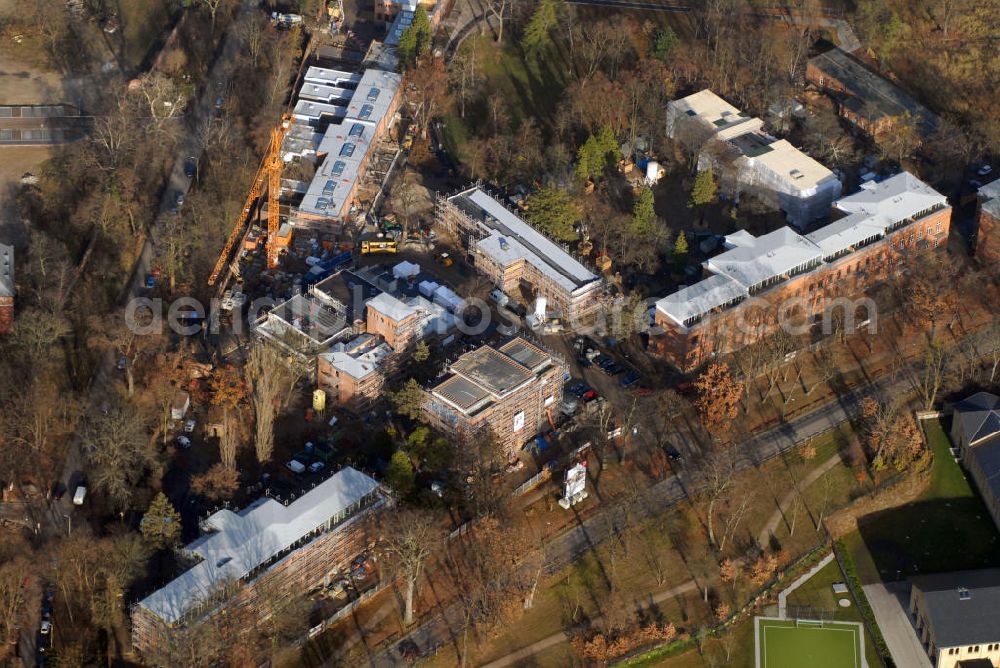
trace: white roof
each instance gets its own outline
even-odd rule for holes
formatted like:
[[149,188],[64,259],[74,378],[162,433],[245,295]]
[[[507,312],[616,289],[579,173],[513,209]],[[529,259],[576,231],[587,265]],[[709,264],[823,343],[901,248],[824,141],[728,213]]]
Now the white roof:
[[395,278],[407,278],[417,276],[420,272],[420,265],[418,264],[407,261],[403,261],[393,267],[393,274]]
[[748,159],[761,164],[785,182],[790,191],[806,191],[816,188],[821,183],[835,178],[833,172],[795,147],[786,140],[781,139],[767,145],[769,150]]
[[310,66],[307,70],[303,78],[303,83],[313,83],[323,85],[342,86],[346,83],[358,83],[362,77],[361,73],[343,71],[315,66]]
[[376,371],[383,360],[394,352],[385,342],[359,353],[355,352],[333,351],[319,355],[331,364],[334,368],[349,375],[353,378],[359,380]]
[[716,274],[658,300],[654,306],[680,325],[685,326],[688,320],[699,317],[719,307],[748,296],[748,291],[744,286],[725,275]]
[[186,612],[216,591],[221,584],[243,578],[256,568],[323,526],[327,522],[374,492],[378,487],[376,480],[348,466],[286,506],[271,498],[263,497],[238,513],[225,509],[212,514],[203,524],[210,532],[186,546],[185,550],[202,558],[200,562],[143,600],[139,604],[170,624],[176,623]]
[[719,139],[726,139],[760,129],[763,125],[763,121],[749,116],[717,95],[709,89],[705,89],[679,99],[669,102],[668,106],[688,117],[695,117]]
[[712,258],[705,263],[706,267],[715,273],[726,275],[749,288],[776,277],[781,276],[807,264],[822,261],[823,255],[816,245],[786,226],[777,230],[759,237],[754,237],[752,244],[741,245]]
[[492,231],[488,237],[478,242],[479,249],[500,264],[506,265],[523,258],[570,293],[578,290],[590,283],[598,281],[599,277],[593,273],[572,256],[481,189],[476,188],[471,191],[454,196],[475,204],[485,216],[483,221]]
[[[358,178],[362,162],[371,150],[375,135],[375,129],[382,121],[395,98],[402,79],[397,73],[368,68],[361,76],[346,108],[334,107],[343,118],[340,122],[330,124],[317,149],[317,154],[325,154],[299,206],[299,211],[319,216],[335,218],[344,214],[354,184]],[[307,100],[305,104],[320,105]],[[302,103],[301,99],[296,105],[296,110]]]
[[0,296],[13,297],[15,290],[14,265],[14,248],[11,246],[0,244]]
[[383,292],[376,296],[366,302],[367,307],[376,311],[394,321],[398,322],[418,312],[418,310],[387,293]]
[[903,172],[878,183],[867,183],[861,191],[836,201],[834,207],[850,215],[833,222],[807,235],[808,239],[817,245],[827,258],[875,237],[884,236],[892,225],[947,203],[946,197],[937,192],[908,172]]

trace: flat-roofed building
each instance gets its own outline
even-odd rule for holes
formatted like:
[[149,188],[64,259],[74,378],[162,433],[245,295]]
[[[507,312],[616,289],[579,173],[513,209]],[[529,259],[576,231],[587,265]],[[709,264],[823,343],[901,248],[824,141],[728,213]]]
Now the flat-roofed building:
[[936,116],[895,84],[871,70],[853,56],[839,48],[834,48],[810,59],[807,63],[806,73],[807,81],[830,94],[837,103],[840,115],[870,135],[878,136],[891,131],[901,123],[911,123],[924,138],[934,132],[938,124]]
[[943,248],[950,230],[951,210],[945,197],[906,171],[879,183],[867,183],[859,192],[836,201],[835,212],[842,217],[804,236],[787,227],[756,238],[743,230],[726,237],[726,250],[702,263],[711,275],[660,299],[655,306],[654,317],[658,330],[652,346],[680,369],[691,370],[711,360],[714,356],[732,352],[773,331],[778,310],[784,308],[803,319],[813,319],[822,314],[838,298],[855,298],[900,269],[902,259],[927,250]]
[[0,244],[0,334],[9,333],[13,326],[15,287],[14,247]]
[[317,383],[337,405],[345,405],[355,410],[360,410],[370,405],[382,395],[389,370],[389,363],[394,354],[393,349],[386,343],[369,333],[365,333],[348,342],[335,343],[328,352],[317,355]]
[[241,511],[218,510],[201,523],[203,535],[180,550],[193,564],[181,574],[132,606],[132,645],[148,663],[156,663],[168,655],[178,634],[215,616],[240,610],[263,620],[272,612],[267,599],[302,594],[337,579],[355,556],[364,551],[370,539],[362,518],[385,502],[384,492],[374,479],[348,466],[293,500],[262,497]]
[[423,411],[429,422],[444,431],[462,437],[472,437],[487,430],[495,437],[509,458],[513,459],[522,445],[534,436],[550,417],[549,411],[554,410],[561,396],[562,379],[567,370],[565,362],[520,336],[497,348],[483,346],[465,354],[449,365],[447,375],[428,390],[423,406]]
[[810,222],[828,215],[832,201],[841,194],[842,185],[833,172],[783,139],[777,139],[763,131],[763,120],[745,114],[710,90],[706,89],[683,98],[669,102],[667,110],[667,135],[698,156],[698,169],[713,169],[724,192],[736,199],[743,194],[752,194],[766,204],[785,213],[789,223],[801,228]]
[[562,247],[526,222],[481,187],[477,186],[451,196],[438,198],[437,223],[462,239],[474,256],[477,269],[487,276],[503,291],[513,295],[524,286],[537,297],[545,296],[549,306],[565,319],[583,319],[600,309],[604,292],[602,279]]

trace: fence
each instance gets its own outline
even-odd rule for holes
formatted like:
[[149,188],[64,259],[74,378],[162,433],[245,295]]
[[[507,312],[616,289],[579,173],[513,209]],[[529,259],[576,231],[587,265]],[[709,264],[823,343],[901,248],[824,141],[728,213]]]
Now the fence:
[[352,601],[329,617],[310,629],[305,637],[299,639],[295,644],[298,645],[302,644],[308,640],[316,637],[351,613],[364,603],[386,589],[390,584],[384,583],[364,592],[356,599]]
[[866,628],[883,663],[886,668],[895,668],[891,657],[885,640],[875,620],[874,613],[869,604],[865,595],[853,561],[840,541],[833,541],[833,552],[840,567],[845,576],[845,582],[857,604]]

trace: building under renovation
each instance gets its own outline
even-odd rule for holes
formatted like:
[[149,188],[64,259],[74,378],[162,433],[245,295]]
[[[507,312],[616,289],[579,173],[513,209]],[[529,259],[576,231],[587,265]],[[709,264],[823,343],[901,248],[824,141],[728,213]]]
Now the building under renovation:
[[282,145],[282,157],[286,162],[296,159],[315,163],[315,172],[309,181],[286,179],[283,186],[302,196],[297,207],[293,207],[291,220],[294,226],[320,226],[326,229],[338,230],[350,219],[358,203],[359,185],[379,145],[394,122],[401,98],[401,74],[372,67],[360,72],[350,72],[312,66],[306,71],[292,114],[292,121]]
[[566,363],[520,336],[499,347],[483,346],[465,354],[449,365],[447,375],[428,391],[423,407],[424,414],[431,424],[448,433],[463,437],[473,437],[487,430],[494,436],[506,454],[513,460],[522,445],[537,434],[538,430],[551,420],[561,398],[563,377],[567,372]]
[[707,89],[667,104],[667,135],[698,156],[698,170],[712,169],[718,179],[722,192],[737,200],[743,194],[752,195],[769,206],[783,211],[789,223],[800,228],[814,220],[828,216],[831,204],[841,193],[842,185],[833,172],[782,139],[777,139],[763,131],[764,122],[741,111]]
[[14,273],[14,250],[12,246],[0,244],[0,334],[9,333],[13,326],[15,288]]
[[180,550],[193,564],[175,578],[137,603],[132,610],[132,643],[148,663],[160,665],[184,631],[219,615],[235,615],[238,611],[265,620],[279,599],[307,592],[341,577],[341,571],[367,547],[370,539],[363,517],[386,502],[382,489],[374,479],[348,466],[297,498],[278,499],[264,496],[240,511],[218,510],[201,523],[203,535]]
[[584,318],[599,310],[604,292],[602,278],[569,253],[566,249],[531,226],[479,185],[447,197],[439,196],[436,209],[437,225],[457,236],[473,255],[476,268],[491,279],[497,287],[509,294],[516,294],[522,287],[535,297],[544,297],[557,315],[569,320]]

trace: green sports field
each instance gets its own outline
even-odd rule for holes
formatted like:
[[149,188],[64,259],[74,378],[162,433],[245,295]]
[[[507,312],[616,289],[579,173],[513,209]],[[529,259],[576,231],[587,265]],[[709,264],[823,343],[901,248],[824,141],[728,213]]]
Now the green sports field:
[[863,630],[861,624],[850,622],[824,622],[801,620],[800,621],[758,617],[755,620],[756,660],[757,668],[865,668],[863,652]]

